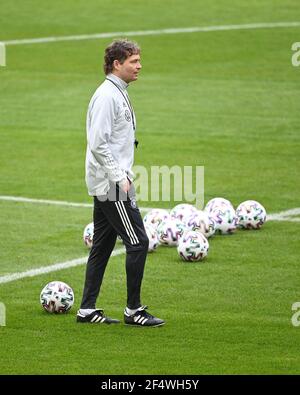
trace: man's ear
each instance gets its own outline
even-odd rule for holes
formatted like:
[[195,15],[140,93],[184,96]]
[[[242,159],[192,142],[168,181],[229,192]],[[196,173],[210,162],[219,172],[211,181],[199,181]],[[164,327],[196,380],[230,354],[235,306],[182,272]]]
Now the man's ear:
[[113,64],[114,69],[119,70],[120,64],[119,60],[115,60],[114,59]]

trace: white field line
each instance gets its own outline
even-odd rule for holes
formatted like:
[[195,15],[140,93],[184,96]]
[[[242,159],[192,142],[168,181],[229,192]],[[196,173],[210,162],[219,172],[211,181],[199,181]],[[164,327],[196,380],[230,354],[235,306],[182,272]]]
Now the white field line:
[[[55,205],[64,206],[89,208],[93,208],[93,204],[85,203],[80,203],[64,201],[37,199],[22,197],[0,195],[0,200],[7,201],[11,201],[29,203],[38,204]],[[267,215],[267,221],[283,221],[296,222],[300,222],[300,218],[294,218],[295,216],[300,215],[300,208],[296,208],[287,210],[277,213]],[[153,208],[149,207],[139,207],[140,211],[149,211]]]
[[[24,278],[37,276],[43,274],[61,270],[64,269],[77,266],[86,263],[88,257],[79,258],[60,263],[53,264],[48,266],[41,267],[36,269],[32,269],[27,271],[9,274],[4,276],[0,277],[0,284],[7,283]],[[125,253],[125,248],[121,248],[113,251],[111,256],[116,256]]]
[[133,31],[121,32],[112,32],[89,34],[49,37],[21,39],[3,41],[4,44],[9,45],[37,44],[42,43],[47,43],[63,41],[71,41],[86,40],[107,38],[137,36],[161,35],[166,34],[194,33],[199,32],[227,31],[236,30],[258,29],[273,28],[283,28],[296,27],[300,26],[300,21],[295,21],[293,22],[281,22],[259,23],[238,24],[197,27],[177,28],[171,28],[152,30]]
[[10,196],[0,195],[0,200],[9,201],[21,202],[30,203],[40,204],[55,205],[67,206],[76,207],[84,207],[89,208],[93,207],[93,204],[85,203],[79,203],[64,201],[51,200],[39,199],[35,199],[23,197]]
[[[87,203],[80,203],[64,201],[51,200],[39,199],[35,199],[23,197],[10,196],[6,196],[0,195],[0,200],[7,201],[11,201],[28,203],[39,204],[53,205],[66,206],[74,207],[87,208],[93,208],[93,204]],[[143,207],[139,207],[140,211],[147,211],[151,210],[151,208]]]
[[[29,270],[28,271],[10,274],[0,277],[0,284],[11,282],[22,278],[29,277],[33,277],[38,275],[73,267],[83,264],[87,261],[87,257],[83,257],[64,262]],[[300,214],[300,208],[291,209],[277,213],[268,215],[267,220],[270,221],[281,221],[296,222],[300,222],[300,218],[293,218]],[[121,248],[113,251],[112,256],[116,256],[125,253],[125,248]],[[36,200],[32,199],[29,199],[30,203],[35,202],[36,204]],[[47,201],[46,200],[47,204],[51,204],[52,201]],[[15,200],[20,198],[8,199],[11,200]],[[59,202],[62,203],[70,203],[68,202]],[[0,196],[0,199],[4,197]],[[82,206],[86,208],[86,205]]]
[[267,215],[267,220],[270,221],[281,221],[296,222],[300,222],[300,218],[295,217],[295,216],[300,215],[300,208],[296,208],[288,210],[273,214]]

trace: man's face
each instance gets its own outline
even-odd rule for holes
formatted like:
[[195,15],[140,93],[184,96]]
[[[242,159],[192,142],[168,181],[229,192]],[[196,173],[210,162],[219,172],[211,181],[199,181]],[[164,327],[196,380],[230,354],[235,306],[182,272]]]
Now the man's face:
[[138,74],[142,66],[141,65],[140,60],[140,55],[138,54],[134,54],[130,56],[122,63],[121,63],[117,60],[114,61],[114,73],[120,78],[127,83],[129,83],[138,79]]

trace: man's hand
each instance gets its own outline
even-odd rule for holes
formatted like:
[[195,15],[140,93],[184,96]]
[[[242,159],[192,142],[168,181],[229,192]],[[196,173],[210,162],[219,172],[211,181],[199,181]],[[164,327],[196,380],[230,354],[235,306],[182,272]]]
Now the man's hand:
[[120,188],[124,191],[122,192],[128,193],[128,192],[130,188],[131,183],[129,179],[126,178],[126,179],[121,180],[119,183]]

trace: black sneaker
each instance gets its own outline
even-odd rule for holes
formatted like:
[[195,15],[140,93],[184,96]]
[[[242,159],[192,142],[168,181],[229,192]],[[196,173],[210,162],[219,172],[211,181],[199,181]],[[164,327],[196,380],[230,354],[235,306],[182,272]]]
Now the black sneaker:
[[164,325],[165,322],[161,319],[155,317],[149,314],[146,310],[149,306],[141,306],[136,312],[135,314],[131,315],[128,314],[125,308],[124,314],[124,318],[125,324],[129,325],[142,326],[148,326],[155,327]]
[[85,316],[83,315],[78,311],[76,321],[81,323],[85,323],[110,324],[116,324],[121,322],[117,319],[113,319],[104,315],[104,311],[100,309],[97,309],[90,314]]

